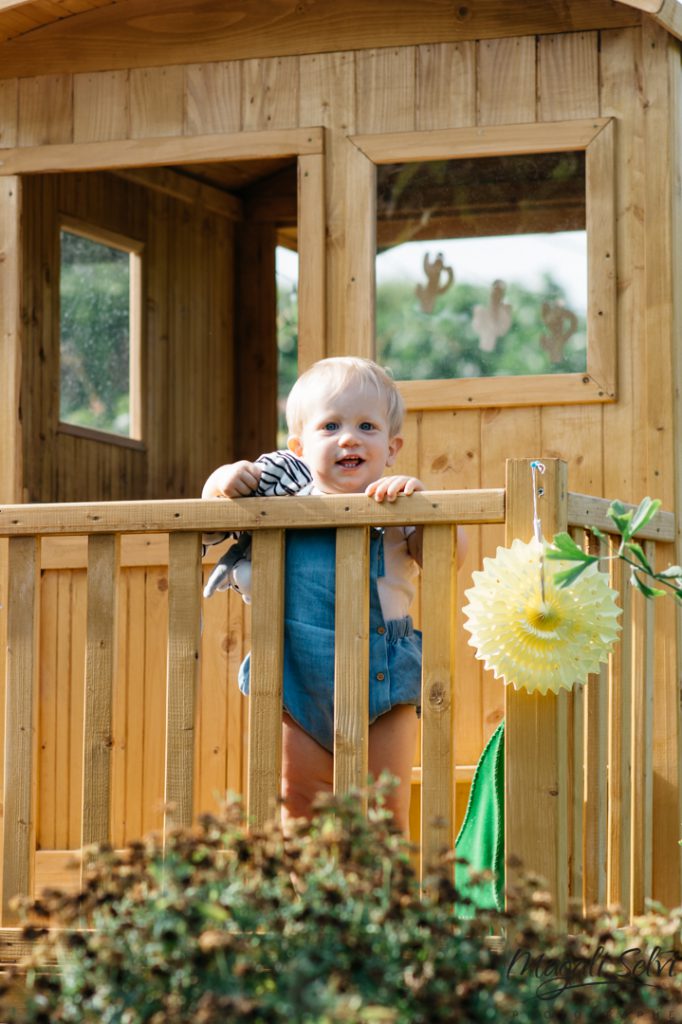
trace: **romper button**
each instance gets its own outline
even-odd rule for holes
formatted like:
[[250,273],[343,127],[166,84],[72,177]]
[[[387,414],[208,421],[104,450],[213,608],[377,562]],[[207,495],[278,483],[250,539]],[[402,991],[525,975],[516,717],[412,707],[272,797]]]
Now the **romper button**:
[[380,626],[378,627],[377,628],[377,632],[380,636],[381,635],[385,634],[386,630],[384,626]]
[[376,678],[379,681],[383,681],[385,677],[384,673],[381,672],[377,673]]

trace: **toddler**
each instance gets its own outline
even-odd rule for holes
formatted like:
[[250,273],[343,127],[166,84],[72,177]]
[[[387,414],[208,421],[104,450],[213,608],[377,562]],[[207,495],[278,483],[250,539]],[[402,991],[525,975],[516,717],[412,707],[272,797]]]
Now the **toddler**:
[[[385,468],[393,465],[402,444],[403,403],[394,381],[374,362],[350,356],[320,360],[300,377],[290,392],[286,409],[290,451],[305,461],[312,474],[312,494],[365,493],[379,502],[425,489],[420,479],[405,475],[381,476]],[[335,562],[335,530],[287,530],[286,555],[282,793],[285,816],[308,816],[316,794],[332,789]],[[421,527],[393,528],[372,532],[370,547],[370,689],[369,770],[377,778],[385,769],[399,780],[389,802],[399,828],[408,831],[410,779],[417,734],[417,716],[421,687],[421,639],[408,614],[421,561]],[[254,462],[241,461],[216,468],[204,485],[202,496],[236,498],[251,494],[258,486],[263,468]],[[249,693],[250,656],[240,668],[240,689]]]

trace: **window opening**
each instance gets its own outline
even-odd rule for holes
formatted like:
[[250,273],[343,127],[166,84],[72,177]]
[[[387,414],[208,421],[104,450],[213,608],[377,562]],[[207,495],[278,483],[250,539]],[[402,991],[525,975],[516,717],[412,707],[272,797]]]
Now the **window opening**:
[[585,372],[587,364],[587,248],[584,150],[389,164],[377,166],[376,348],[378,361],[391,368],[397,380],[421,380]]
[[278,429],[277,443],[279,448],[286,447],[288,433],[285,414],[286,398],[298,375],[298,289],[299,261],[298,252],[278,244],[276,251],[277,323],[278,369]]
[[64,425],[140,440],[141,436],[140,409],[141,243],[63,219],[60,231],[60,422]]

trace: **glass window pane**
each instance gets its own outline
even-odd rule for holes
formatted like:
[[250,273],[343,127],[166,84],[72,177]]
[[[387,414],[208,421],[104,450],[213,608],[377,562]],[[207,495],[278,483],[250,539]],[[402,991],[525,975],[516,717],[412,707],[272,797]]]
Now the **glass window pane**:
[[378,166],[376,345],[378,362],[391,367],[396,379],[429,379],[578,372],[586,370],[587,255],[584,152],[568,152]]
[[278,448],[286,447],[287,429],[285,413],[286,399],[298,375],[298,276],[299,260],[298,253],[283,246],[276,247],[277,316],[278,376]]
[[60,284],[60,420],[65,423],[102,430],[127,437],[131,434],[130,403],[130,253],[64,229],[60,233],[61,257]]

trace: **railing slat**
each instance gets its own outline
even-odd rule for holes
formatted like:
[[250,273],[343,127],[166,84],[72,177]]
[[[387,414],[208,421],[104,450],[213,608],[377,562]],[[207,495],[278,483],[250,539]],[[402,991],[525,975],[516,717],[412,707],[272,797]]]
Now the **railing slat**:
[[[632,913],[643,913],[646,899],[652,896],[653,791],[653,709],[654,671],[654,622],[655,606],[654,601],[641,599],[636,604],[637,641],[634,653],[636,667],[633,677],[632,776],[632,840],[631,861],[632,883]],[[655,544],[649,540],[644,546],[645,553],[651,564],[655,563]]]
[[[603,663],[600,672],[589,677],[586,687],[585,813],[584,836],[584,884],[583,891],[585,906],[605,903],[607,895],[607,774],[609,695],[609,666]],[[608,541],[590,538],[590,551],[604,558],[608,555]]]
[[195,700],[199,671],[201,580],[201,536],[197,533],[178,533],[170,535],[169,552],[168,657],[167,678],[165,777],[165,828],[190,826],[192,820],[194,752],[195,742]]
[[284,575],[285,563],[284,530],[266,530],[253,535],[252,630],[249,712],[248,794],[247,812],[249,819],[257,828],[274,815],[280,791],[282,732],[282,686],[284,618]]
[[423,536],[422,623],[423,629],[422,712],[421,868],[423,876],[444,849],[454,849],[454,824],[455,762],[454,735],[454,696],[456,597],[456,526],[425,526]]
[[369,641],[369,534],[367,528],[344,528],[337,529],[336,539],[335,685],[334,722],[334,790],[339,793],[366,786],[368,770]]
[[[505,750],[505,845],[507,854],[519,857],[525,866],[547,879],[557,913],[562,918],[567,906],[568,890],[568,814],[569,808],[567,746],[567,701],[552,694],[532,694],[506,686],[505,691],[506,719]],[[526,540],[533,534],[533,499],[530,460],[507,460],[507,518],[505,534],[508,547],[516,537]],[[538,499],[538,511],[546,538],[566,528],[566,464],[547,458],[545,475],[541,479],[543,494]]]
[[87,607],[83,742],[83,766],[81,846],[111,841],[110,807],[113,692],[117,643],[117,589],[120,558],[120,542],[118,534],[90,535],[88,542]]
[[36,737],[34,715],[38,676],[39,556],[39,542],[36,537],[10,539],[8,557],[8,584],[6,693],[4,755],[2,917],[2,925],[15,924],[19,916],[10,907],[10,900],[16,895],[30,895],[32,888],[35,819],[35,743]]
[[620,595],[622,611],[622,632],[613,657],[610,683],[609,724],[608,851],[608,901],[619,905],[628,913],[631,897],[631,860],[632,797],[631,774],[632,737],[632,665],[633,643],[632,616],[632,588],[629,582],[629,567],[618,560],[613,567],[614,586]]

